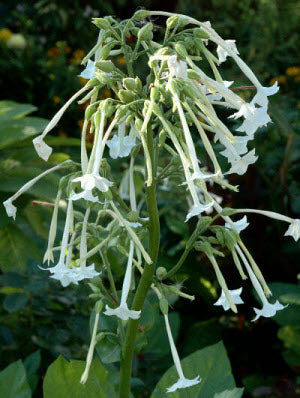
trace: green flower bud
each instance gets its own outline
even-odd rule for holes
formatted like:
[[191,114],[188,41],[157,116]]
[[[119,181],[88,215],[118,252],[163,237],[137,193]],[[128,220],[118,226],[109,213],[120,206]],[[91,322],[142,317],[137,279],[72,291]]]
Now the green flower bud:
[[125,88],[125,89],[133,91],[136,90],[136,82],[134,78],[124,78],[122,83]]
[[152,87],[151,91],[150,92],[150,96],[151,100],[155,101],[159,100],[160,94],[160,92],[158,88],[156,87]]
[[96,109],[96,105],[95,104],[91,104],[86,108],[85,113],[85,118],[86,120],[90,120],[94,113],[95,113]]
[[95,64],[96,68],[97,68],[106,73],[112,72],[115,68],[115,66],[112,61],[108,60],[104,60],[102,61],[97,61]]
[[194,28],[194,36],[201,39],[209,39],[209,34],[204,31],[200,28],[196,28],[195,30]]
[[132,102],[135,98],[135,96],[133,92],[132,91],[124,90],[120,89],[122,90],[119,90],[118,95],[121,101],[125,103],[128,103]]
[[193,70],[188,70],[187,73],[189,79],[196,80],[200,80],[200,76]]
[[131,152],[131,156],[134,157],[136,157],[140,151],[141,147],[141,146],[140,142],[139,144],[135,145],[132,150]]
[[156,276],[158,280],[162,280],[165,276],[167,273],[167,271],[165,267],[158,267],[156,271]]
[[179,20],[179,16],[178,15],[174,15],[170,17],[169,17],[166,22],[166,24],[169,29],[173,29],[175,27]]
[[140,132],[142,128],[143,122],[141,119],[137,118],[136,117],[135,123],[136,129]]
[[138,213],[136,211],[132,211],[128,213],[127,216],[128,221],[133,222],[137,222],[139,218]]
[[107,201],[111,201],[113,197],[111,191],[109,190],[105,192],[104,193],[104,197],[105,197]]
[[152,33],[153,28],[153,24],[152,23],[148,23],[145,25],[139,30],[138,35],[138,39],[139,41],[143,41],[152,40],[153,36],[153,31]]
[[133,114],[129,114],[126,119],[126,124],[130,124],[134,117],[134,115]]
[[138,10],[138,12],[137,10],[133,16],[133,19],[142,20],[148,17],[150,13],[148,10]]
[[140,77],[136,77],[135,79],[136,87],[136,91],[138,91],[138,92],[142,91],[142,83],[140,79],[138,78]]
[[179,27],[182,28],[187,25],[189,24],[189,19],[186,17],[184,17],[180,16],[178,23]]
[[126,116],[127,112],[127,107],[123,105],[119,105],[115,114],[115,118],[118,120],[120,120],[124,117]]
[[224,216],[230,216],[236,213],[236,210],[231,208],[224,208],[221,213]]
[[163,146],[166,140],[167,136],[167,134],[165,130],[161,130],[159,134],[159,147]]
[[104,304],[102,300],[98,300],[95,305],[95,309],[96,313],[100,313],[102,311]]
[[159,302],[161,312],[165,315],[168,315],[168,306],[169,306],[168,302],[165,298],[161,298]]
[[87,88],[92,88],[96,86],[99,86],[99,80],[96,78],[92,78],[94,79],[90,79],[86,85]]
[[188,57],[188,54],[186,49],[183,44],[182,44],[178,42],[178,43],[175,44],[175,50],[177,53],[181,58],[185,58]]
[[103,18],[92,18],[92,23],[96,25],[98,28],[103,29],[107,29],[111,28],[110,22],[107,19]]
[[110,52],[112,48],[115,45],[113,44],[106,44],[102,49],[100,53],[100,57],[103,61],[104,60],[110,55]]

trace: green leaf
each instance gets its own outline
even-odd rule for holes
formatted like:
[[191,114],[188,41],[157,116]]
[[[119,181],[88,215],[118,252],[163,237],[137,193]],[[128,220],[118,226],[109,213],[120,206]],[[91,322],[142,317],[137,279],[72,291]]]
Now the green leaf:
[[111,381],[111,375],[98,360],[94,360],[91,365],[88,378],[85,384],[80,383],[81,376],[85,368],[85,362],[76,360],[69,362],[65,360],[62,356],[59,356],[49,367],[46,373],[43,386],[44,398],[64,398],[68,397],[77,398],[117,398],[117,395]]
[[292,350],[300,356],[300,326],[296,327],[297,326],[291,327],[293,326],[284,326],[286,327],[281,327],[278,331],[278,338],[282,340],[284,343],[285,348],[291,349]]
[[26,371],[28,382],[33,392],[35,390],[38,383],[38,376],[36,373],[38,370],[40,366],[41,361],[41,357],[40,350],[38,350],[27,356],[25,360],[24,359],[24,364]]
[[[201,382],[197,385],[168,394],[173,398],[203,398],[213,398],[216,393],[221,392],[227,389],[231,389],[235,388],[235,382],[231,372],[231,367],[223,342],[220,342],[216,344],[195,352],[182,360],[181,362],[184,374],[186,378],[192,379],[199,375],[201,378]],[[166,398],[166,389],[174,384],[178,379],[178,375],[174,366],[173,366],[162,377],[151,396],[151,398]]]
[[243,394],[244,389],[242,388],[236,388],[232,390],[227,390],[220,393],[215,394],[214,397],[215,398],[241,398]]
[[3,100],[4,101],[0,101],[0,120],[1,124],[4,120],[8,120],[21,118],[38,109],[34,106],[29,104],[25,104],[17,103],[13,101],[9,101]]
[[3,302],[3,306],[5,310],[11,313],[18,311],[24,308],[28,302],[28,298],[29,298],[27,293],[14,293],[6,296]]
[[31,257],[32,258],[41,259],[41,252],[33,241],[14,224],[9,223],[4,229],[0,230],[0,269],[4,272],[11,271],[14,269],[25,269],[27,259]]
[[117,339],[113,339],[112,336],[107,336],[99,342],[100,343],[96,345],[96,351],[98,354],[100,358],[102,363],[106,364],[110,363],[119,362],[120,360],[120,353],[121,349]]
[[288,325],[295,326],[300,326],[300,314],[299,307],[296,297],[299,297],[300,291],[300,285],[291,284],[287,283],[272,283],[269,285],[274,297],[279,300],[283,304],[289,304],[289,306],[282,311],[279,311],[273,318],[276,322],[282,326]]
[[21,360],[18,360],[8,366],[0,372],[0,396],[7,398],[31,398],[31,392],[30,388],[26,379],[26,374],[24,366]]
[[0,150],[15,143],[19,143],[24,140],[30,137],[34,136],[43,131],[46,126],[48,122],[46,119],[35,117],[25,117],[27,118],[1,121],[0,130]]

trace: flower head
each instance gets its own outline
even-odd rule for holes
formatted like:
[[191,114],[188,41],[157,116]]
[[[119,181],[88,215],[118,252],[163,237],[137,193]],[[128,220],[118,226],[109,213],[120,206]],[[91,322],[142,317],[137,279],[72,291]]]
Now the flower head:
[[214,201],[212,201],[207,204],[197,204],[192,207],[187,215],[185,222],[187,222],[191,217],[200,215],[202,212],[206,211],[212,207],[214,203]]
[[266,302],[263,304],[263,308],[260,310],[256,308],[254,308],[255,314],[256,312],[256,317],[252,320],[253,322],[260,318],[260,316],[267,317],[271,317],[275,315],[277,311],[281,310],[287,307],[288,305],[283,306],[285,305],[280,304],[278,300],[273,304],[269,303],[270,302]]
[[293,219],[291,223],[287,231],[286,231],[284,236],[292,236],[296,242],[300,237],[300,219]]
[[249,165],[255,163],[258,157],[256,156],[255,155],[255,149],[253,149],[253,150],[249,152],[244,156],[239,158],[239,159],[231,161],[232,165],[230,169],[226,174],[230,174],[235,173],[239,175],[241,175],[245,174],[247,170]]
[[97,173],[93,173],[91,174],[86,174],[80,177],[73,179],[73,182],[80,182],[81,184],[81,188],[85,191],[90,191],[94,188],[96,187],[98,189],[102,192],[106,192],[110,189],[109,188],[114,184],[105,178],[101,176]]
[[167,389],[167,391],[168,393],[176,391],[178,389],[182,389],[186,388],[199,384],[201,381],[200,376],[198,376],[194,379],[188,379],[184,377],[183,378],[179,378],[177,382]]
[[139,311],[129,310],[129,309],[126,302],[124,303],[123,303],[119,306],[117,308],[113,309],[106,305],[106,310],[104,313],[105,315],[112,316],[114,315],[123,320],[128,320],[129,318],[133,319],[137,319],[140,317],[141,311]]
[[95,63],[89,59],[87,63],[86,68],[80,73],[79,77],[81,77],[85,79],[91,79],[95,77],[95,72],[96,68],[95,67]]
[[169,57],[168,61],[168,65],[171,77],[181,78],[185,80],[187,79],[187,66],[186,62],[178,59],[177,56],[178,55],[173,55]]
[[40,135],[32,140],[34,147],[38,155],[45,161],[47,161],[52,152],[52,148],[45,143],[42,135]]
[[107,145],[110,149],[109,153],[111,158],[115,159],[119,157],[126,157],[130,154],[131,150],[135,145],[135,135],[133,135],[125,136],[125,123],[123,123],[119,125],[118,131],[118,135],[114,135],[112,139],[108,141],[107,140]]
[[270,87],[262,87],[264,86],[259,87],[256,94],[252,100],[251,103],[259,105],[263,107],[266,107],[268,104],[268,98],[266,97],[273,95],[277,93],[279,89],[278,83],[277,81]]
[[93,195],[92,191],[90,190],[85,190],[81,192],[76,194],[75,192],[72,192],[69,199],[75,201],[80,199],[84,199],[88,201],[94,202],[99,202],[98,197]]
[[13,217],[14,221],[16,217],[17,207],[12,204],[12,202],[11,198],[10,198],[3,202],[3,206],[4,205],[7,215],[10,217]]
[[[232,290],[228,290],[229,293],[232,301],[235,304],[242,304],[244,303],[240,296],[242,291],[242,287],[238,289]],[[230,304],[226,297],[226,296],[223,290],[222,291],[220,298],[213,304],[216,306],[223,306],[223,309],[226,311],[230,309]]]
[[[218,45],[217,50],[217,52],[220,63],[226,61],[227,57],[229,54],[226,49]],[[225,42],[228,48],[236,54],[239,54],[235,42],[237,41],[233,40],[225,40]]]
[[247,221],[247,216],[244,216],[243,218],[235,222],[227,223],[225,223],[225,227],[229,229],[233,229],[239,233],[243,230],[247,228],[249,224]]

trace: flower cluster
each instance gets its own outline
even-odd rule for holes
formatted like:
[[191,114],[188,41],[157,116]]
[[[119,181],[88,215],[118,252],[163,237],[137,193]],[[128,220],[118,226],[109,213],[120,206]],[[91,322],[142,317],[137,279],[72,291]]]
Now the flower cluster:
[[[95,25],[100,28],[98,41],[82,62],[85,68],[80,75],[87,82],[55,115],[42,134],[33,140],[34,147],[41,158],[47,161],[53,150],[45,141],[47,135],[57,124],[70,104],[81,96],[80,103],[87,103],[81,137],[81,164],[72,164],[76,171],[62,177],[55,204],[44,262],[54,262],[54,251],[59,248],[60,254],[55,266],[48,268],[51,277],[60,281],[63,286],[97,277],[101,287],[102,275],[107,273],[113,294],[108,296],[104,290],[99,304],[85,372],[81,382],[86,380],[96,340],[97,322],[104,303],[106,316],[115,316],[123,321],[138,320],[141,314],[142,303],[137,300],[130,309],[129,293],[133,290],[132,275],[135,266],[143,278],[150,274],[150,285],[157,295],[164,317],[172,354],[179,379],[167,392],[200,384],[200,376],[188,380],[184,375],[173,340],[168,318],[168,304],[162,287],[175,289],[179,296],[191,298],[174,287],[164,284],[163,280],[171,277],[181,265],[180,261],[169,271],[162,269],[153,277],[157,254],[153,254],[151,243],[146,250],[144,238],[148,231],[148,240],[159,239],[159,230],[150,191],[158,183],[165,188],[172,179],[173,160],[177,157],[180,161],[175,170],[180,177],[179,189],[185,188],[189,206],[186,210],[185,223],[194,217],[198,217],[198,224],[186,247],[186,252],[194,248],[206,254],[214,270],[221,289],[221,295],[215,305],[237,312],[236,305],[244,303],[241,297],[242,288],[229,290],[216,259],[225,245],[230,251],[235,265],[243,280],[249,277],[262,303],[262,309],[254,308],[256,321],[261,316],[270,317],[284,308],[277,300],[273,305],[267,298],[271,293],[258,266],[240,237],[241,232],[249,225],[246,216],[234,222],[230,217],[235,214],[256,212],[289,223],[287,234],[297,240],[300,236],[300,221],[271,212],[248,209],[223,209],[220,204],[222,199],[210,191],[213,183],[229,189],[234,189],[224,176],[234,174],[243,175],[257,159],[254,149],[248,149],[249,142],[253,141],[260,128],[271,122],[268,112],[269,97],[277,93],[279,88],[276,81],[271,87],[264,87],[240,57],[235,40],[223,40],[208,22],[199,22],[187,16],[143,10],[136,13],[131,19],[120,22],[111,17],[94,19]],[[255,92],[249,103],[235,93],[234,81],[222,80],[220,64],[234,60],[244,75],[253,85]],[[115,247],[127,262],[119,301],[107,253],[109,247]],[[168,16],[166,33],[163,44],[153,40],[153,26],[150,21],[141,27],[136,21],[155,15]],[[17,209],[12,202],[46,174],[70,165],[64,163],[46,171],[28,183],[4,203],[8,216],[15,218]],[[54,247],[56,235],[58,211],[65,195],[66,219],[60,248]],[[144,83],[134,72],[134,64],[139,57],[146,53],[148,57],[149,74]],[[112,174],[109,164],[109,158],[127,160],[128,167],[121,180]],[[138,204],[133,175],[139,172],[144,176],[147,200],[142,196]],[[128,69],[128,75],[113,62],[114,56],[123,55]],[[209,160],[208,164],[199,158],[197,146],[200,140]],[[101,265],[96,271],[94,263],[87,266],[87,260],[100,253]],[[87,153],[86,140],[87,127],[94,138],[91,152]],[[163,150],[166,157],[170,156],[170,164],[164,169],[159,159]],[[100,89],[109,89],[112,94],[109,98],[99,99]],[[228,124],[218,116],[223,107],[228,113]],[[219,164],[220,156],[227,158],[228,166],[224,171]],[[212,225],[217,217],[224,219],[224,225]],[[206,62],[212,72],[208,75],[203,71]],[[127,37],[136,37],[136,42],[128,45]],[[145,165],[137,165],[142,151]],[[77,210],[86,208],[84,216]],[[209,232],[215,236],[207,236],[204,232]],[[203,213],[214,215],[208,218]],[[140,217],[142,211],[146,217]]]

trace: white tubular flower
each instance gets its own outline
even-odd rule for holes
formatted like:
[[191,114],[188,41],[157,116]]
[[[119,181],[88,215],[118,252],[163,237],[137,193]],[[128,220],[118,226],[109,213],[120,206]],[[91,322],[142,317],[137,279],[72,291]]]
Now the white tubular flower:
[[[246,134],[251,136],[255,133],[257,129],[263,126],[266,126],[271,120],[267,112],[267,108],[266,107],[263,107],[259,108],[254,108],[253,112],[248,110],[247,111],[244,122],[235,130],[241,132],[245,132]],[[239,111],[237,114],[240,113]]]
[[286,231],[284,236],[292,236],[296,242],[300,237],[300,219],[295,219],[293,220],[292,220],[290,225],[287,231]]
[[247,221],[247,216],[244,216],[243,218],[235,222],[227,223],[226,221],[225,226],[225,227],[229,229],[233,229],[239,233],[245,229],[249,226],[249,223]]
[[4,200],[3,204],[6,210],[6,212],[9,217],[13,217],[15,220],[17,210],[16,206],[15,206],[11,203],[15,200],[34,185],[35,183],[48,174],[57,170],[62,167],[62,163],[58,165],[53,167],[45,171],[25,184],[13,195],[5,201]]
[[177,55],[173,55],[169,57],[168,62],[168,67],[170,72],[170,76],[172,77],[181,78],[185,80],[187,80],[187,65],[185,61],[181,60],[178,59]]
[[43,138],[41,135],[32,140],[34,147],[39,157],[40,157],[45,161],[47,161],[50,156],[52,152],[52,148],[44,142]]
[[168,315],[164,314],[164,318],[169,342],[173,359],[175,367],[179,377],[178,381],[174,384],[171,387],[167,388],[167,392],[173,392],[177,390],[178,389],[182,389],[187,388],[200,383],[201,381],[200,376],[197,376],[197,377],[193,379],[189,379],[185,378],[180,361],[178,354],[173,338],[169,322]]
[[53,248],[56,235],[57,227],[57,219],[59,204],[61,197],[62,192],[63,191],[59,190],[57,195],[53,212],[50,226],[48,242],[47,250],[46,251],[43,259],[43,263],[47,261],[49,266],[50,261],[54,262],[53,252]]
[[89,79],[89,80],[95,77],[95,72],[96,68],[95,67],[95,63],[89,59],[85,68],[78,76],[83,78],[85,79]]
[[[232,301],[235,304],[244,304],[244,303],[240,296],[242,292],[242,286],[241,288],[233,290],[228,290],[229,293]],[[216,306],[223,306],[223,309],[226,311],[230,309],[230,304],[226,297],[226,296],[223,290],[222,291],[220,298],[213,304]]]
[[288,306],[284,306],[277,301],[273,304],[269,303],[260,284],[253,271],[242,251],[237,244],[235,247],[241,258],[246,268],[254,288],[262,302],[263,306],[261,310],[254,307],[254,312],[256,313],[256,317],[251,321],[255,321],[261,316],[269,318],[275,315],[277,311],[282,310]]
[[224,47],[220,45],[218,45],[217,50],[217,52],[220,63],[225,62],[228,56],[230,56],[230,55],[226,50],[226,48],[227,47],[228,48],[236,54],[240,54],[239,53],[235,44],[236,40],[225,40],[225,41],[226,47]]
[[[126,224],[130,227],[133,228],[137,228],[142,226],[142,224],[138,222],[131,222],[127,220],[125,220]],[[120,226],[125,227],[125,226],[123,222],[123,221],[120,220],[119,223]]]
[[229,171],[224,174],[230,174],[235,173],[239,175],[241,175],[245,174],[247,170],[249,165],[255,163],[259,156],[255,156],[255,149],[253,149],[253,150],[249,152],[244,156],[239,158],[240,159],[229,161],[231,161],[232,165]]
[[[242,155],[248,152],[247,146],[249,141],[253,139],[255,137],[251,136],[246,135],[248,136],[239,136],[235,137],[235,141],[231,144],[234,151],[231,150],[231,146],[229,149],[228,147],[224,150],[220,152],[221,155],[227,158],[229,162],[233,162],[231,161],[234,160],[239,159],[239,156],[236,155]],[[224,142],[221,143],[224,145]]]
[[[81,188],[85,191],[90,191],[94,188],[98,189],[102,192],[106,192],[110,189],[109,188],[114,184],[105,178],[101,176],[97,173],[92,173],[90,174],[86,174],[81,177],[78,177],[72,180],[74,182],[80,182],[81,184]],[[91,198],[91,195],[87,192],[81,197],[87,197]]]
[[260,85],[257,90],[257,92],[253,99],[252,99],[251,103],[259,105],[263,107],[267,107],[268,103],[268,97],[277,93],[279,89],[278,83],[277,81],[270,87],[264,87]]
[[33,142],[35,148],[38,154],[43,160],[47,161],[52,151],[52,148],[47,145],[43,140],[49,131],[53,129],[59,121],[65,111],[73,101],[85,91],[88,89],[85,85],[82,89],[81,89],[71,97],[61,109],[57,112],[49,123],[46,127],[42,134],[34,139]]
[[112,139],[108,141],[107,140],[107,145],[110,149],[109,153],[111,158],[115,159],[119,157],[126,157],[130,155],[131,150],[135,145],[135,135],[133,136],[134,135],[125,136],[125,122],[118,126],[118,135],[114,135]]
[[132,272],[132,266],[134,249],[134,245],[133,241],[130,241],[130,246],[127,265],[123,283],[121,299],[120,305],[117,308],[113,309],[106,305],[106,311],[103,313],[109,316],[115,315],[119,318],[123,320],[128,320],[129,318],[133,319],[137,319],[140,317],[141,311],[128,310],[127,301],[130,288]]
[[96,312],[94,324],[93,328],[92,337],[89,348],[87,356],[85,369],[81,377],[80,383],[83,384],[87,381],[90,367],[92,362],[94,351],[94,350],[96,343],[96,339],[98,326],[99,320],[99,312]]
[[200,202],[192,207],[186,217],[185,223],[186,222],[192,217],[201,215],[202,212],[206,212],[210,209],[211,209],[214,204],[214,201],[212,201],[207,204],[201,204]]

